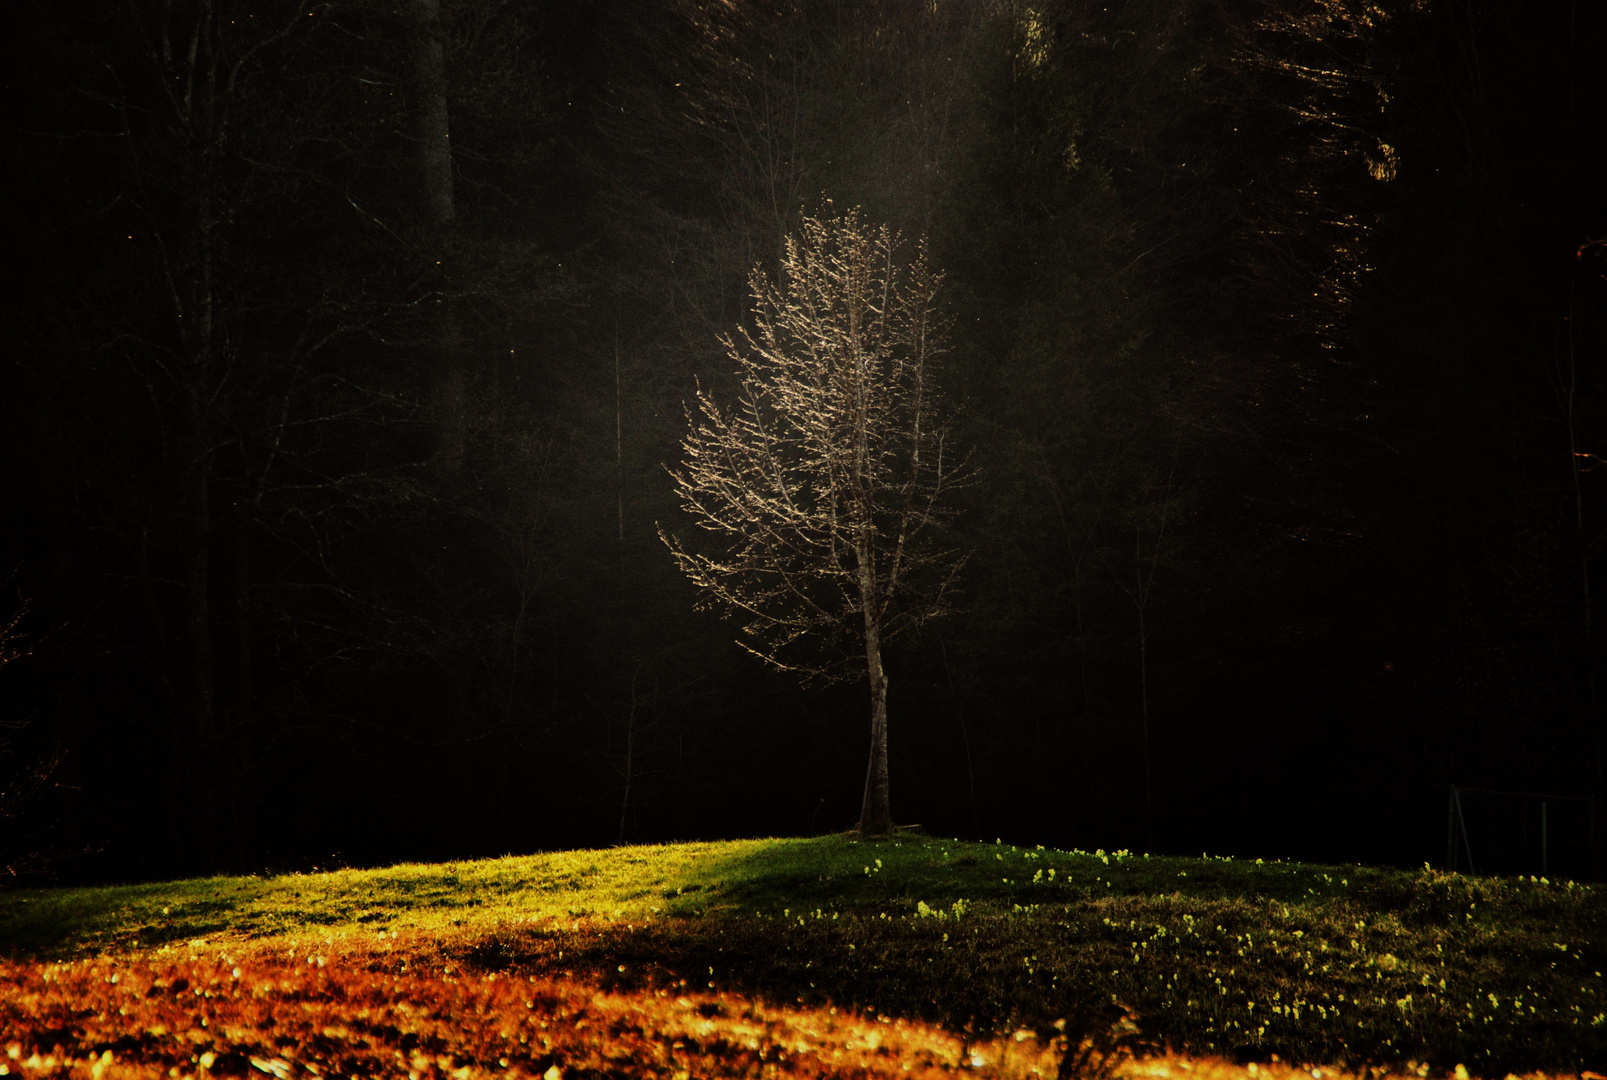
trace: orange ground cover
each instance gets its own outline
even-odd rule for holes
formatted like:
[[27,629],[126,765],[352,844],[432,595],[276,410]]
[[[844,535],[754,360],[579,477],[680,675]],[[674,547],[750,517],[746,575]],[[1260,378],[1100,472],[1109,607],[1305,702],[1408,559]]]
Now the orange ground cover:
[[[581,1078],[818,1077],[1056,1076],[1064,1040],[1042,1043],[1025,1031],[994,1042],[971,1045],[938,1028],[833,1010],[781,1008],[729,994],[687,993],[675,987],[611,994],[584,980],[464,972],[447,965],[412,971],[396,956],[236,949],[212,953],[99,958],[63,963],[0,962],[0,1075],[121,1080],[126,1077],[235,1077],[260,1079],[389,1077],[411,1080],[471,1080],[480,1076],[577,1080]],[[1168,1057],[1124,1061],[1114,1071],[1128,1080],[1347,1080],[1342,1072]]]
[[[932,1028],[821,1011],[779,1009],[737,997],[659,989],[633,994],[604,993],[585,981],[460,973],[408,974],[373,969],[350,957],[98,959],[60,964],[0,963],[0,1072],[23,1076],[68,1075],[110,1080],[126,1077],[395,1077],[468,1079],[481,1076],[558,1077],[918,1077],[973,1072],[992,1048],[966,1048],[956,1037]],[[1028,1046],[1011,1056],[1023,1065]]]

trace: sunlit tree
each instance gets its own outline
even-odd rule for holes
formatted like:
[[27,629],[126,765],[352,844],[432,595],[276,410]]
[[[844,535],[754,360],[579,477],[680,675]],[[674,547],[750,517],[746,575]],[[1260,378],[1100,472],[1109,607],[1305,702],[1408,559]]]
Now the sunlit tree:
[[717,540],[708,554],[660,531],[682,570],[703,590],[704,602],[743,619],[744,646],[770,664],[811,677],[848,678],[867,673],[871,697],[871,745],[859,829],[868,835],[892,829],[888,775],[886,641],[946,611],[949,587],[964,558],[934,540],[944,518],[944,498],[964,473],[951,447],[933,379],[944,336],[936,302],[942,276],[929,266],[924,241],[907,265],[900,262],[898,236],[885,226],[871,227],[851,210],[842,216],[804,217],[799,233],[787,238],[777,281],[758,268],[750,277],[753,325],[721,340],[737,367],[738,399],[729,407],[701,388],[679,471],[672,472],[684,509]]

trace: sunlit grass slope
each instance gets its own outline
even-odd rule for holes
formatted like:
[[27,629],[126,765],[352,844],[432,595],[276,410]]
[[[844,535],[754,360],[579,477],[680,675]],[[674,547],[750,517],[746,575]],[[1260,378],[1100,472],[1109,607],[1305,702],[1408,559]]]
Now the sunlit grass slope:
[[1598,889],[1569,883],[1273,862],[1053,851],[906,837],[873,842],[832,837],[639,847],[276,878],[221,878],[156,885],[0,893],[0,948],[14,956],[66,957],[110,950],[143,952],[183,943],[310,938],[368,946],[401,939],[424,965],[444,958],[475,968],[594,976],[613,986],[711,984],[787,1002],[840,1004],[987,1031],[1130,1006],[1151,1042],[1265,1059],[1272,1054],[1309,1062],[1418,1061],[1486,1073],[1607,1067],[1607,993],[1601,976],[1607,908]]

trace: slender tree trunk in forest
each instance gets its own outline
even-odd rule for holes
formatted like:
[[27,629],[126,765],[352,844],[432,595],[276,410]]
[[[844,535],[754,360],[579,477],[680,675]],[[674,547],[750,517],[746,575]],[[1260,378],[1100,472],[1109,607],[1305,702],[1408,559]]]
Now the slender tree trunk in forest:
[[[455,214],[455,201],[445,62],[445,47],[439,0],[415,0],[414,69],[421,192],[428,223],[434,233],[435,248],[444,259]],[[466,439],[466,374],[462,365],[459,330],[449,299],[442,302],[436,333],[440,366],[436,390],[436,414],[441,438],[436,460],[448,472],[455,472],[462,464]]]
[[978,812],[973,762],[968,732],[960,699],[956,689],[946,652],[946,644],[940,635],[939,642],[945,673],[953,704],[956,718],[959,724],[966,763],[970,804],[973,821],[974,835],[980,840],[982,834]]
[[243,519],[238,519],[235,538],[234,594],[235,646],[235,698],[233,714],[233,726],[238,729],[250,724],[254,689],[251,614],[251,566],[248,523]]
[[[621,355],[618,336],[618,319],[616,315],[614,337],[615,412],[616,552],[615,609],[616,631],[616,667],[622,676],[628,650],[626,604],[625,553],[622,429],[622,388]],[[633,675],[627,723],[623,789],[617,839],[618,844],[623,845],[630,802],[634,764],[635,715],[637,710],[636,675]]]
[[620,845],[624,844],[626,827],[632,792],[631,790],[634,768],[634,745],[636,730],[634,722],[637,709],[635,689],[633,684],[631,701],[627,716],[627,724],[624,767],[624,783],[616,843]]
[[[210,550],[212,537],[210,500],[211,460],[202,433],[195,433],[196,449],[189,486],[185,592],[187,663],[187,739],[194,750],[190,761],[184,763],[201,791],[194,820],[200,857],[208,870],[216,869],[218,846],[216,819],[219,789],[219,740],[216,722],[214,642],[210,599],[211,579]],[[199,386],[190,386],[192,423],[200,424]]]
[[[227,761],[231,792],[238,790],[235,780],[240,772],[241,754],[251,726],[254,692],[254,671],[252,651],[251,599],[252,565],[250,555],[250,520],[243,514],[236,518],[235,542],[234,591],[235,652],[234,663],[235,698],[229,715]],[[229,808],[229,847],[234,871],[244,871],[243,829],[238,799],[231,794]]]
[[[210,497],[215,465],[211,400],[216,356],[214,258],[214,213],[211,163],[204,152],[191,162],[193,228],[191,264],[175,274],[174,315],[188,363],[183,392],[188,441],[189,473],[184,509],[189,520],[185,532],[185,587],[188,738],[194,754],[187,764],[201,796],[194,819],[200,858],[207,870],[217,869],[218,850],[217,809],[223,785],[220,768],[222,754],[216,714],[216,666],[211,589],[212,511]],[[186,123],[210,144],[216,139],[215,58],[210,48],[196,51],[191,76],[200,93],[184,99]],[[209,42],[210,5],[204,5],[197,24],[196,40]]]
[[463,463],[467,438],[466,374],[460,356],[461,339],[453,312],[446,304],[442,309],[438,340],[443,369],[438,382],[436,408],[440,437],[437,462],[449,474],[458,471]]
[[[1574,299],[1571,291],[1567,324],[1568,374],[1564,403],[1578,544],[1581,598],[1581,622],[1585,693],[1583,708],[1593,768],[1593,777],[1596,799],[1591,808],[1594,816],[1607,801],[1607,775],[1604,771],[1602,721],[1596,684],[1596,649],[1593,638],[1594,631],[1592,585],[1590,572],[1591,538],[1584,521],[1583,506],[1582,461],[1589,455],[1581,451],[1577,397],[1578,379],[1573,310]],[[1603,866],[1603,828],[1593,819],[1591,833],[1593,840],[1590,853],[1592,877],[1600,880]]]
[[455,206],[446,86],[444,38],[441,25],[439,0],[416,0],[417,33],[414,56],[414,68],[418,98],[418,130],[422,191],[430,223],[443,228],[455,219]]
[[[1142,547],[1142,524],[1135,519],[1134,586],[1127,590],[1136,610],[1139,653],[1139,675],[1141,740],[1143,775],[1145,845],[1153,849],[1153,794],[1150,719],[1148,704],[1147,607],[1152,590],[1170,512],[1170,502],[1162,504],[1155,545],[1146,568]],[[1167,492],[1171,490],[1171,476],[1167,477]]]
[[[219,788],[219,740],[216,719],[214,628],[210,596],[212,583],[211,551],[212,537],[211,483],[214,464],[206,390],[210,382],[212,361],[212,305],[206,212],[203,204],[200,236],[201,258],[190,305],[191,329],[180,332],[189,355],[189,377],[184,387],[189,465],[183,508],[187,520],[184,530],[185,673],[180,683],[185,689],[182,743],[190,746],[190,754],[179,762],[199,788],[199,805],[193,819],[198,854],[208,870],[216,868],[217,847],[216,812]],[[184,305],[178,307],[180,327],[184,327]]]
[[1147,849],[1153,849],[1153,796],[1147,674],[1147,629],[1144,603],[1137,606],[1140,670],[1140,694],[1142,749],[1144,777],[1145,823],[1145,843]]

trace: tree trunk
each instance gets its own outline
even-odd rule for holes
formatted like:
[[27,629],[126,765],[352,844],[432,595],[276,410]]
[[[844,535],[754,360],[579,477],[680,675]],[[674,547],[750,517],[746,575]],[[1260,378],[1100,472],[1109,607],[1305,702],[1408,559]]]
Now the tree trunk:
[[1138,621],[1140,656],[1141,725],[1144,790],[1144,831],[1146,850],[1153,850],[1153,797],[1147,674],[1147,631],[1144,606],[1140,605],[1138,609]]
[[[445,63],[445,47],[439,0],[416,0],[413,60],[419,148],[420,194],[433,237],[438,266],[447,259],[449,233],[456,214]],[[440,360],[435,407],[440,440],[436,461],[447,473],[455,473],[463,463],[466,439],[467,378],[462,363],[460,334],[449,297],[441,303],[436,331]]]
[[616,844],[624,845],[628,811],[630,806],[632,781],[634,769],[634,748],[635,732],[634,719],[637,705],[633,686],[632,699],[627,716],[627,724],[624,775],[624,789],[622,797]]
[[[195,260],[186,292],[190,300],[188,313],[181,305],[176,309],[181,335],[189,354],[188,380],[184,388],[190,449],[186,567],[185,605],[188,652],[187,657],[188,719],[193,751],[190,766],[199,794],[195,823],[198,857],[206,871],[218,870],[218,809],[220,790],[220,739],[217,727],[215,642],[211,598],[212,581],[211,548],[213,542],[211,488],[215,466],[211,396],[217,354],[215,333],[216,301],[213,276],[214,234],[213,177],[204,158],[199,164],[198,190],[195,206]],[[197,126],[210,135],[215,112],[207,95],[202,94]],[[206,78],[202,86],[209,87],[213,79]]]
[[888,764],[886,699],[888,682],[882,667],[878,625],[867,601],[866,624],[866,651],[872,703],[871,724],[871,745],[861,813],[858,829],[864,835],[886,834],[894,830],[890,807],[890,789]]
[[249,519],[243,514],[236,517],[234,584],[235,658],[235,697],[232,710],[228,714],[226,758],[226,774],[229,790],[228,844],[231,867],[237,874],[245,870],[244,833],[239,781],[242,773],[242,755],[251,735],[254,682],[251,599],[252,574]]
[[185,741],[193,749],[185,765],[196,787],[194,835],[199,850],[185,862],[199,861],[208,872],[216,869],[217,851],[218,739],[214,690],[215,668],[212,616],[210,600],[211,580],[210,548],[212,540],[210,494],[212,460],[207,443],[198,375],[188,391],[194,449],[187,508],[189,517],[185,550],[186,677],[183,682],[187,693]]
[[455,218],[455,205],[446,89],[444,40],[440,20],[440,0],[416,0],[417,34],[414,53],[414,66],[416,83],[422,191],[430,222],[437,227],[444,226]]
[[436,463],[447,475],[456,474],[461,468],[465,459],[467,435],[467,408],[466,375],[463,366],[460,346],[461,342],[454,315],[445,303],[440,314],[441,322],[438,339],[441,368],[437,387],[435,408],[439,433]]

